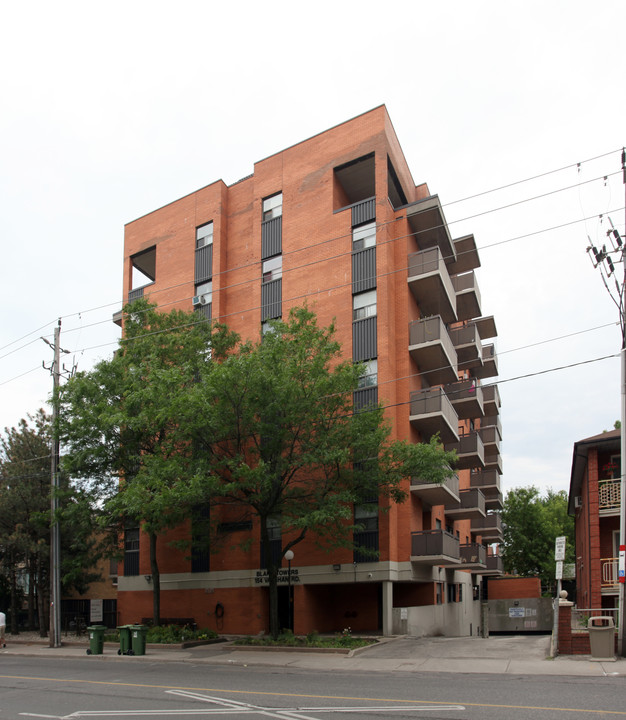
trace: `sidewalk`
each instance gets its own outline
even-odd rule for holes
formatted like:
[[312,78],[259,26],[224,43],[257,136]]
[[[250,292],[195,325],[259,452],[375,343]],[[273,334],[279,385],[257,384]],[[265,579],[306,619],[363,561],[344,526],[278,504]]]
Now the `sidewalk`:
[[294,669],[326,671],[392,672],[434,672],[524,675],[578,676],[587,677],[618,676],[626,677],[626,657],[612,661],[594,661],[588,656],[559,656],[554,659],[547,659],[549,636],[494,636],[487,639],[477,638],[419,638],[405,637],[383,638],[379,644],[345,654],[285,649],[244,648],[228,642],[183,649],[179,646],[148,645],[144,656],[118,656],[119,645],[106,642],[102,655],[87,655],[87,642],[68,642],[59,648],[50,648],[45,641],[13,640],[9,634],[6,648],[0,649],[0,657],[15,655],[54,658],[82,658],[87,662],[110,661],[127,663],[140,662],[190,662],[195,664],[282,667]]

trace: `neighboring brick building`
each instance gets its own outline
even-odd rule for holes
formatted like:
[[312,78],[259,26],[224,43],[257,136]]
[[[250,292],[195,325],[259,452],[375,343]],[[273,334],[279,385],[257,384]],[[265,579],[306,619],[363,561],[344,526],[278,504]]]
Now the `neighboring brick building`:
[[[474,271],[480,264],[473,235],[452,239],[438,198],[423,184],[415,185],[384,105],[255,163],[253,174],[229,186],[220,180],[128,224],[125,231],[124,298],[146,297],[164,308],[195,309],[206,317],[222,320],[244,338],[259,339],[265,321],[287,315],[290,308],[306,301],[323,326],[336,319],[337,337],[348,356],[367,363],[367,373],[353,400],[358,407],[375,400],[383,403],[395,437],[419,443],[438,431],[447,449],[457,449],[459,475],[441,487],[412,482],[408,501],[362,520],[367,528],[358,539],[360,544],[379,551],[378,561],[345,549],[326,554],[308,540],[296,546],[292,567],[295,632],[393,630],[393,607],[408,608],[425,630],[457,634],[477,633],[480,620],[478,589],[481,576],[501,573],[500,559],[492,550],[501,537],[500,517],[490,511],[501,508],[500,402],[497,385],[482,381],[498,375],[494,344],[483,342],[497,335],[493,317],[481,317],[480,295]],[[255,633],[267,629],[267,592],[261,567],[257,526],[233,527],[229,551],[192,559],[168,546],[168,542],[191,532],[186,526],[159,541],[162,617],[194,617],[198,624],[233,633]],[[122,623],[152,615],[148,544],[138,530],[127,530],[125,572],[120,573],[118,603]],[[279,598],[283,618],[287,617],[286,571]],[[280,546],[279,527],[274,541]]]
[[569,514],[575,516],[576,560],[576,603],[579,609],[617,608],[621,458],[620,445],[621,431],[618,429],[576,442],[574,446],[569,495]]

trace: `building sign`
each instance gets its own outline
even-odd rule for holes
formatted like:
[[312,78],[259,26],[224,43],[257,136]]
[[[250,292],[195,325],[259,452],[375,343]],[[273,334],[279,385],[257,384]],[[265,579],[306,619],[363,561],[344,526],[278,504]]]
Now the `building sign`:
[[90,623],[101,623],[103,620],[103,599],[90,599]]
[[[267,570],[257,570],[255,578],[255,584],[269,584],[269,579]],[[282,568],[278,570],[278,584],[288,584],[289,580],[289,573],[288,569]],[[300,581],[298,569],[291,569],[291,583],[299,583]]]
[[509,610],[509,618],[521,618],[525,617],[525,609],[522,607],[510,607]]
[[625,575],[626,565],[626,546],[621,544],[619,548],[618,571],[619,576],[618,579],[620,583],[624,583],[626,579]]

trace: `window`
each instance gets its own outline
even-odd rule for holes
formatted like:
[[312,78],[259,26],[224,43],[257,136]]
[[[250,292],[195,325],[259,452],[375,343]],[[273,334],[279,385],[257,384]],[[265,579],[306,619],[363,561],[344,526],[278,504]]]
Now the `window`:
[[376,224],[373,222],[353,229],[352,233],[353,245],[353,250],[356,251],[375,246],[376,242]]
[[194,305],[204,305],[212,303],[212,281],[208,281],[197,285],[195,290],[198,300],[197,304],[194,300]]
[[266,334],[278,332],[276,327],[271,320],[266,320],[261,323],[261,330],[262,336],[265,336]]
[[200,227],[196,231],[196,249],[199,249],[213,243],[213,221]]
[[369,504],[365,505],[355,505],[354,512],[354,516],[355,524],[361,526],[360,532],[365,532],[378,531],[378,520],[379,510],[377,504]]
[[124,547],[125,551],[124,560],[124,575],[126,576],[139,575],[139,536],[140,532],[138,527],[133,528],[128,528],[125,530],[124,541]]
[[366,366],[363,375],[359,378],[358,387],[360,388],[371,387],[377,385],[377,359],[372,359],[363,364]]
[[277,217],[282,216],[282,193],[276,194],[263,200],[263,221],[267,221]]
[[263,262],[262,273],[263,282],[269,282],[273,280],[276,280],[282,277],[282,255],[277,255]]
[[436,584],[435,582],[436,590],[436,604],[439,605],[443,604],[443,583],[437,582]]
[[353,297],[353,321],[364,319],[364,318],[376,316],[377,310],[377,305],[376,290],[371,290],[354,296]]

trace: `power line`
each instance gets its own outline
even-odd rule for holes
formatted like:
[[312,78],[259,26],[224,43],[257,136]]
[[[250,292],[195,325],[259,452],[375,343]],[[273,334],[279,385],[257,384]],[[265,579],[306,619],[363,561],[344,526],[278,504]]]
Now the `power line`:
[[[442,205],[444,207],[467,200],[537,179],[575,167],[579,167],[583,164],[606,157],[619,151],[612,151],[586,160],[511,183],[507,184],[464,198]],[[619,173],[619,172],[604,175],[569,186],[536,196],[498,207],[474,215],[448,222],[449,225],[465,221],[490,213],[535,200],[553,194],[582,186],[583,185],[610,177]],[[69,314],[63,317],[69,318],[109,307],[119,306],[119,301],[106,304]],[[258,264],[257,262],[250,263],[226,270],[214,276],[216,277],[220,274],[237,271]],[[334,242],[345,237],[349,237],[351,234],[345,234],[328,239],[317,244],[316,246],[330,242]],[[162,292],[189,284],[185,282],[153,292]],[[284,255],[310,250],[313,245],[284,253]],[[377,225],[377,228],[395,222],[398,218],[394,218],[393,220]],[[438,228],[434,226],[418,232],[427,232]],[[65,332],[70,332],[76,329],[72,328]],[[87,325],[82,328],[90,327],[93,325]],[[415,235],[420,233],[412,233],[409,235]]]

